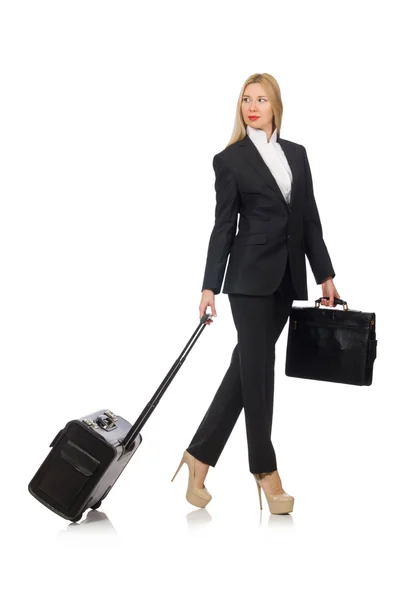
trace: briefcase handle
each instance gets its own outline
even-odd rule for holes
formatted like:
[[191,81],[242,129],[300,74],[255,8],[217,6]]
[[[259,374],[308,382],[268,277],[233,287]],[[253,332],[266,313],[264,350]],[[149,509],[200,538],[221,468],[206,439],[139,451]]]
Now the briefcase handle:
[[[339,298],[334,298],[334,303],[338,305],[343,305],[343,310],[349,310],[347,302]],[[319,308],[320,304],[321,299],[325,299],[329,300],[330,298],[331,297],[327,297],[323,296],[324,297],[321,297],[315,301],[315,308]]]

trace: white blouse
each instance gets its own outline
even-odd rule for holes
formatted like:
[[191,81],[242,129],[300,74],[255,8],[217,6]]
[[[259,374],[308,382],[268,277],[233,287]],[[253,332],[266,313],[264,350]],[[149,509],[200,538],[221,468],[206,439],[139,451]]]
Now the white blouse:
[[292,173],[281,145],[277,141],[277,129],[276,127],[268,143],[267,136],[265,131],[261,129],[255,129],[247,124],[247,134],[255,145],[259,152],[275,179],[286,201],[289,203],[290,199],[292,179]]

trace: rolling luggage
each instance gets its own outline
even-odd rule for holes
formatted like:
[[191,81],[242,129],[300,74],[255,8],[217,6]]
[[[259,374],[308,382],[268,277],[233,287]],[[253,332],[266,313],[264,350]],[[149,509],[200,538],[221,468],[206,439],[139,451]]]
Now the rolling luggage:
[[155,408],[203,330],[208,320],[212,320],[212,315],[204,313],[196,330],[156,391],[134,424],[106,409],[70,421],[58,433],[50,445],[51,450],[29,484],[28,491],[42,504],[60,516],[74,522],[79,521],[87,509],[97,509],[108,494],[134,454],[142,442],[141,430]]

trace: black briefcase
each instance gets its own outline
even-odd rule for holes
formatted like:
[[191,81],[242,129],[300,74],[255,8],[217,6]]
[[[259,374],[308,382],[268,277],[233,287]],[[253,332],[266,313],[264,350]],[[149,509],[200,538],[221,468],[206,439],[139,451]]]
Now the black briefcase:
[[320,297],[315,303],[315,307],[292,307],[289,319],[285,372],[286,376],[357,385],[372,385],[373,367],[377,352],[376,328],[375,313],[348,309],[347,302],[335,297],[335,303],[343,306],[343,311],[327,307],[320,308],[320,299],[330,297]]
[[134,424],[106,409],[85,416],[68,422],[56,436],[50,445],[51,450],[29,484],[29,492],[46,507],[64,518],[74,522],[79,521],[88,508],[97,509],[108,494],[142,441],[141,430],[171,382],[206,325],[214,316],[204,313],[197,328],[155,393]]

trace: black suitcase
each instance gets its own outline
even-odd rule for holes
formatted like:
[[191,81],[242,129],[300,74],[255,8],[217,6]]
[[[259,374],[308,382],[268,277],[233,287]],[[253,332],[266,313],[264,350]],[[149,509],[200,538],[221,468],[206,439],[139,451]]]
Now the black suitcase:
[[147,405],[133,425],[125,419],[109,410],[101,410],[81,418],[70,421],[58,433],[50,445],[51,450],[29,484],[29,492],[46,507],[64,518],[74,522],[79,521],[87,509],[97,509],[108,494],[142,441],[141,430],[179,369],[209,320],[213,318],[211,314],[204,313],[196,330]]

